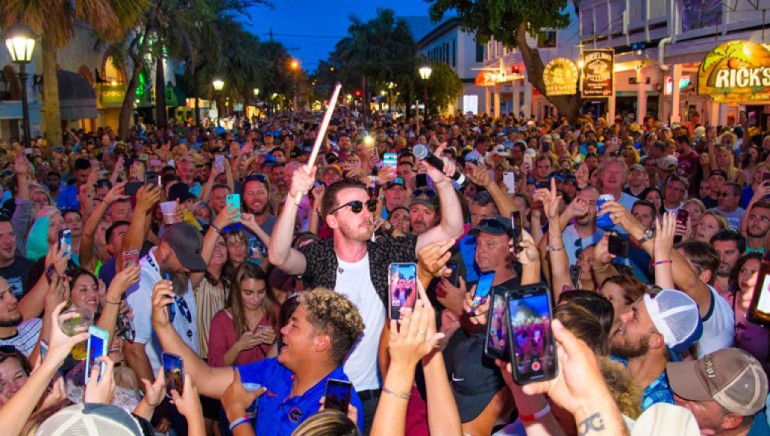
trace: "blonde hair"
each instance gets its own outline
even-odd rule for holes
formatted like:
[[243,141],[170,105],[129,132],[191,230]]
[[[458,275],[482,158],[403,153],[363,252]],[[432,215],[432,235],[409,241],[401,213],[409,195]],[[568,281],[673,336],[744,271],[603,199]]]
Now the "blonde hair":
[[313,415],[302,423],[292,432],[291,436],[316,436],[327,435],[350,436],[360,436],[361,434],[356,424],[346,415],[339,411],[335,410],[324,410]]

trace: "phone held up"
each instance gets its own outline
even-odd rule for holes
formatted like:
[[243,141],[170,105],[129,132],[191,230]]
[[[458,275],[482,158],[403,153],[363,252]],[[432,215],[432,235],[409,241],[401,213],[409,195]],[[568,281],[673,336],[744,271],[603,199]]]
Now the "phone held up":
[[508,330],[506,326],[507,318],[507,291],[502,288],[496,288],[492,293],[492,298],[488,314],[488,320],[485,344],[485,353],[488,357],[505,361],[509,361],[510,355],[508,352]]
[[183,361],[181,357],[174,354],[163,352],[162,355],[162,362],[166,385],[166,397],[171,398],[170,390],[176,390],[179,395],[183,395],[184,381],[184,372]]
[[507,306],[506,327],[508,331],[508,348],[514,382],[520,385],[552,379],[557,375],[558,371],[555,341],[551,329],[551,322],[553,315],[550,289],[545,285],[538,284],[523,287],[509,291],[507,295]]
[[624,258],[628,258],[629,254],[629,241],[627,238],[613,233],[614,234],[610,234],[608,242],[608,249],[609,253],[617,257]]
[[352,383],[348,381],[344,381],[335,379],[329,379],[327,380],[324,404],[324,409],[330,409],[337,410],[347,415],[349,405],[351,400],[352,390]]
[[417,297],[417,265],[414,263],[392,263],[389,267],[389,283],[390,309],[389,311],[390,319],[399,321],[401,318],[401,308],[413,308]]
[[482,272],[477,283],[472,300],[470,314],[474,315],[477,308],[486,302],[491,290],[495,275],[494,271],[485,271],[487,272]]
[[95,326],[91,326],[88,331],[90,335],[87,344],[87,352],[85,373],[84,375],[86,384],[88,384],[92,367],[96,364],[100,365],[99,380],[105,368],[104,362],[97,362],[98,357],[107,356],[109,345],[109,333],[105,330]]
[[513,245],[514,255],[518,255],[521,249],[520,244],[522,240],[522,219],[520,211],[513,211],[510,216],[511,220],[512,230]]
[[59,231],[58,236],[58,248],[63,251],[61,256],[65,256],[71,253],[72,249],[72,240],[71,229],[66,228]]
[[232,220],[235,222],[239,222],[241,213],[241,205],[240,194],[235,193],[231,194],[227,194],[226,199],[226,205],[228,209],[235,209],[238,211],[238,215]]
[[[676,223],[677,227],[686,227],[689,216],[689,211],[681,207],[677,212],[676,219]],[[682,241],[682,235],[674,235],[674,244]]]
[[748,320],[753,323],[767,327],[770,327],[770,263],[763,262],[760,268],[751,303],[747,315]]

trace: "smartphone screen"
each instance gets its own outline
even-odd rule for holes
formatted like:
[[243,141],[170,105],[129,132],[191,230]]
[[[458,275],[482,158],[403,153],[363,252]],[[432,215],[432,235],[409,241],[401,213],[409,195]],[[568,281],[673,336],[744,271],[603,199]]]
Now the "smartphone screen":
[[508,194],[514,194],[515,192],[515,176],[513,172],[504,172],[503,175],[503,183],[505,184],[506,188]]
[[765,182],[770,181],[770,172],[764,172],[762,178],[762,182]]
[[558,371],[555,344],[551,329],[552,310],[550,302],[549,290],[546,286],[536,285],[518,289],[517,292],[508,292],[507,323],[509,331],[509,351],[513,372],[513,378],[516,383],[521,385],[536,381],[548,380],[554,378]]
[[136,196],[137,193],[140,187],[146,183],[138,182],[130,182],[125,184],[124,191],[125,195],[132,196]]
[[514,254],[518,254],[520,250],[519,243],[521,242],[522,226],[521,211],[512,211],[511,214],[511,221],[513,237],[513,244]]
[[227,194],[226,199],[226,204],[228,209],[238,209],[238,216],[232,220],[236,222],[240,221],[240,212],[241,214],[240,206],[241,208],[240,194],[235,193],[233,194]]
[[345,381],[333,379],[327,379],[324,407],[326,409],[331,409],[338,410],[346,414],[347,414],[352,392],[352,383]]
[[475,311],[476,308],[485,303],[487,299],[492,288],[492,284],[494,279],[495,271],[490,271],[488,272],[482,272],[477,283],[472,302],[472,311]]
[[131,249],[123,252],[123,264],[124,268],[134,265],[138,263],[139,255],[139,251],[135,249]]
[[452,271],[448,278],[449,283],[456,287],[460,286],[459,285],[459,263],[452,261],[448,261],[445,266]]
[[400,320],[401,317],[400,308],[413,308],[417,295],[416,279],[417,267],[415,263],[394,263],[390,264],[389,277],[390,299],[390,316],[392,320]]
[[573,289],[579,289],[580,287],[581,278],[583,271],[583,267],[576,265],[571,265],[569,268],[570,279],[572,283]]
[[104,370],[104,365],[96,360],[98,358],[106,355],[108,351],[108,345],[107,343],[109,335],[107,331],[98,327],[92,326],[88,329],[90,334],[88,341],[87,348],[87,353],[85,373],[85,383],[87,384],[89,380],[92,367],[97,363],[101,365],[101,370]]
[[145,179],[145,186],[149,186],[152,185],[156,186],[160,186],[160,175],[156,172],[147,172]]
[[496,288],[493,293],[489,312],[485,345],[485,354],[491,358],[508,361],[510,357],[508,351],[508,332],[506,326],[507,319],[506,314],[507,291],[502,288]]
[[608,244],[608,249],[609,253],[617,257],[628,258],[629,243],[627,239],[621,236],[610,234]]
[[174,354],[163,352],[162,355],[162,361],[166,384],[166,396],[171,398],[170,392],[172,389],[177,391],[181,395],[183,394],[184,380],[184,371],[182,358]]
[[384,157],[383,166],[391,167],[395,168],[397,165],[397,154],[395,153],[389,152],[384,154]]
[[63,251],[62,255],[65,256],[70,253],[71,253],[72,249],[72,240],[71,233],[70,229],[63,229],[59,231],[58,237],[59,245],[59,249]]
[[[689,211],[685,209],[681,208],[677,211],[676,221],[677,219],[677,226],[686,227],[689,215]],[[682,235],[674,235],[674,242],[677,243],[682,240]]]
[[219,154],[215,155],[214,162],[215,172],[218,174],[224,172],[224,162],[225,158],[223,155]]
[[418,187],[428,186],[427,175],[428,174],[422,173],[416,175],[416,182],[415,180],[416,187],[420,188]]

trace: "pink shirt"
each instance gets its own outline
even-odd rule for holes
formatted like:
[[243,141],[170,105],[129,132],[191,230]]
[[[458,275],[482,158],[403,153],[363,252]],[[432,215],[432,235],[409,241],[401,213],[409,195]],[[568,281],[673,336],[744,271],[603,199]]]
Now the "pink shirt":
[[[214,367],[221,367],[226,366],[224,362],[224,354],[236,343],[238,339],[232,317],[227,310],[221,310],[212,318],[210,330],[208,349],[208,364]],[[270,348],[268,344],[261,344],[249,350],[241,351],[232,365],[243,365],[266,358]],[[258,325],[272,326],[278,332],[279,329],[277,325],[271,325],[266,316],[263,316]]]

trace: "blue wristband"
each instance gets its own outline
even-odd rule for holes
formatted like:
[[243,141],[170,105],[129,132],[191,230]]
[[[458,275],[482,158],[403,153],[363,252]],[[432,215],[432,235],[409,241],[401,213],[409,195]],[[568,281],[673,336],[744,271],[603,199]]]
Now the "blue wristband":
[[243,416],[238,418],[231,423],[230,424],[229,428],[232,433],[233,429],[239,425],[246,423],[250,423],[250,417],[246,416]]

